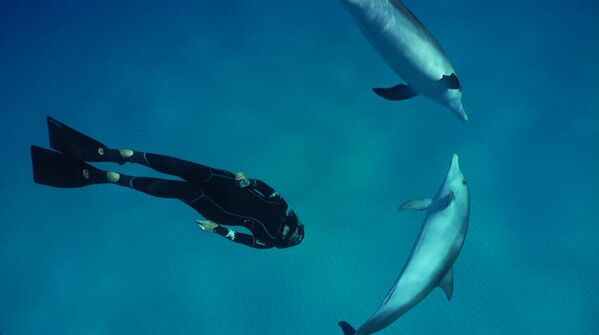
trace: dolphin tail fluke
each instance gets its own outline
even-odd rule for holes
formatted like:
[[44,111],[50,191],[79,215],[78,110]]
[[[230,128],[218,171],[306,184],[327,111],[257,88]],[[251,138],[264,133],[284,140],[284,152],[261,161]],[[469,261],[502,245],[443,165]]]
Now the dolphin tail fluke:
[[345,321],[341,321],[338,323],[342,330],[344,334],[345,335],[352,335],[356,333],[356,331],[350,324]]
[[385,99],[393,101],[399,101],[409,99],[419,94],[407,85],[403,84],[400,84],[389,88],[373,88],[373,92]]

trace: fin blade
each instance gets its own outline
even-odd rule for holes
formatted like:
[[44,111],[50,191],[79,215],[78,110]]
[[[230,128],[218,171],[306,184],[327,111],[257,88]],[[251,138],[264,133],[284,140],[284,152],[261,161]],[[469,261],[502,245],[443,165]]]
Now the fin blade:
[[438,285],[445,293],[448,301],[452,300],[454,284],[453,273],[453,267],[448,270],[448,271]]
[[348,323],[345,321],[340,321],[338,324],[341,328],[344,334],[345,335],[351,335],[355,334],[356,330]]
[[461,85],[455,73],[450,74],[452,75],[446,76],[448,75],[443,75],[442,79],[439,80],[449,89],[461,89]]
[[49,140],[51,148],[67,155],[81,160],[90,162],[107,161],[112,161],[120,163],[124,163],[124,159],[120,155],[119,150],[111,149],[99,141],[74,129],[50,116],[47,116],[47,124],[49,135]]
[[399,84],[389,88],[373,88],[373,92],[385,99],[393,101],[399,101],[409,99],[413,97],[419,95],[411,88],[405,84]]
[[399,210],[408,210],[412,209],[417,210],[424,210],[429,209],[432,204],[433,204],[433,200],[429,198],[425,198],[427,199],[421,199],[411,200],[404,203],[400,205]]
[[106,183],[106,177],[104,172],[84,162],[57,152],[32,145],[31,148],[31,154],[33,169],[33,178],[35,182],[39,184],[63,188],[72,188],[81,187],[93,184]]

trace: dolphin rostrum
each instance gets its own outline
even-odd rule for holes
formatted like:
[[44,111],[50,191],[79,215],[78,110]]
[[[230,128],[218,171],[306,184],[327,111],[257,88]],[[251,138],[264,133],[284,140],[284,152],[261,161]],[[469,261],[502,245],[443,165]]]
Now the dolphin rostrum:
[[401,84],[388,88],[373,88],[374,92],[385,99],[396,101],[408,99],[421,94],[454,111],[462,120],[467,121],[468,117],[461,103],[462,90],[460,83],[453,67],[439,44],[428,30],[400,0],[342,0],[365,36],[385,61],[407,84]]
[[338,322],[345,335],[363,335],[372,334],[385,328],[421,301],[436,287],[443,289],[449,301],[453,295],[453,266],[463,246],[468,226],[470,214],[470,205],[468,185],[460,169],[458,157],[454,153],[449,170],[437,195],[432,199],[424,199],[408,201],[400,206],[400,210],[412,209],[428,210],[420,234],[400,275],[378,309],[357,331],[345,321]]

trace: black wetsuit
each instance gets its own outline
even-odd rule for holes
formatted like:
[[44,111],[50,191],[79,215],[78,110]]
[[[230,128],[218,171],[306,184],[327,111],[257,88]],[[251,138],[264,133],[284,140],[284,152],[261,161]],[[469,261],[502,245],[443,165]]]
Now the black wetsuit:
[[[242,188],[238,186],[234,173],[167,156],[148,153],[136,152],[128,161],[145,165],[157,171],[180,177],[184,181],[145,177],[134,177],[121,174],[118,184],[127,187],[158,197],[179,199],[196,210],[207,219],[220,224],[214,231],[218,234],[234,242],[261,249],[276,247],[285,247],[283,235],[284,222],[288,206],[285,200],[276,193],[272,187],[259,180],[250,179],[250,185]],[[242,226],[251,231],[251,235],[232,230],[220,225]]]

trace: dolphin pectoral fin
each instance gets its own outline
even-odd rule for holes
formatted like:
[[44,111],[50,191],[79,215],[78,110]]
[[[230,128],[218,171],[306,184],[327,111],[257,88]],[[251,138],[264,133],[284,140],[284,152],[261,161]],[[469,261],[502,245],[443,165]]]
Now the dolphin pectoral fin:
[[455,200],[455,195],[453,191],[451,191],[447,196],[447,200],[449,204]]
[[448,301],[450,301],[452,297],[453,293],[454,282],[453,277],[453,267],[448,270],[443,279],[439,282],[438,287],[440,287],[445,293]]
[[385,99],[393,101],[399,101],[408,99],[418,95],[412,88],[405,84],[399,84],[389,88],[373,88],[373,92]]
[[439,80],[449,89],[461,89],[461,85],[455,73],[450,74],[452,75],[446,76],[448,75],[443,75],[443,77]]
[[345,335],[351,335],[355,334],[356,330],[348,323],[345,321],[340,321],[338,324],[341,328],[344,334]]
[[399,210],[407,210],[411,209],[420,210],[425,210],[429,208],[432,204],[433,200],[428,198],[427,199],[423,199],[411,200],[406,202],[401,205],[400,204]]
[[436,201],[435,204],[431,206],[431,209],[435,208],[434,209],[434,210],[439,211],[443,210],[450,206],[453,201],[455,197],[454,193],[452,191],[448,193],[448,194],[441,198]]

